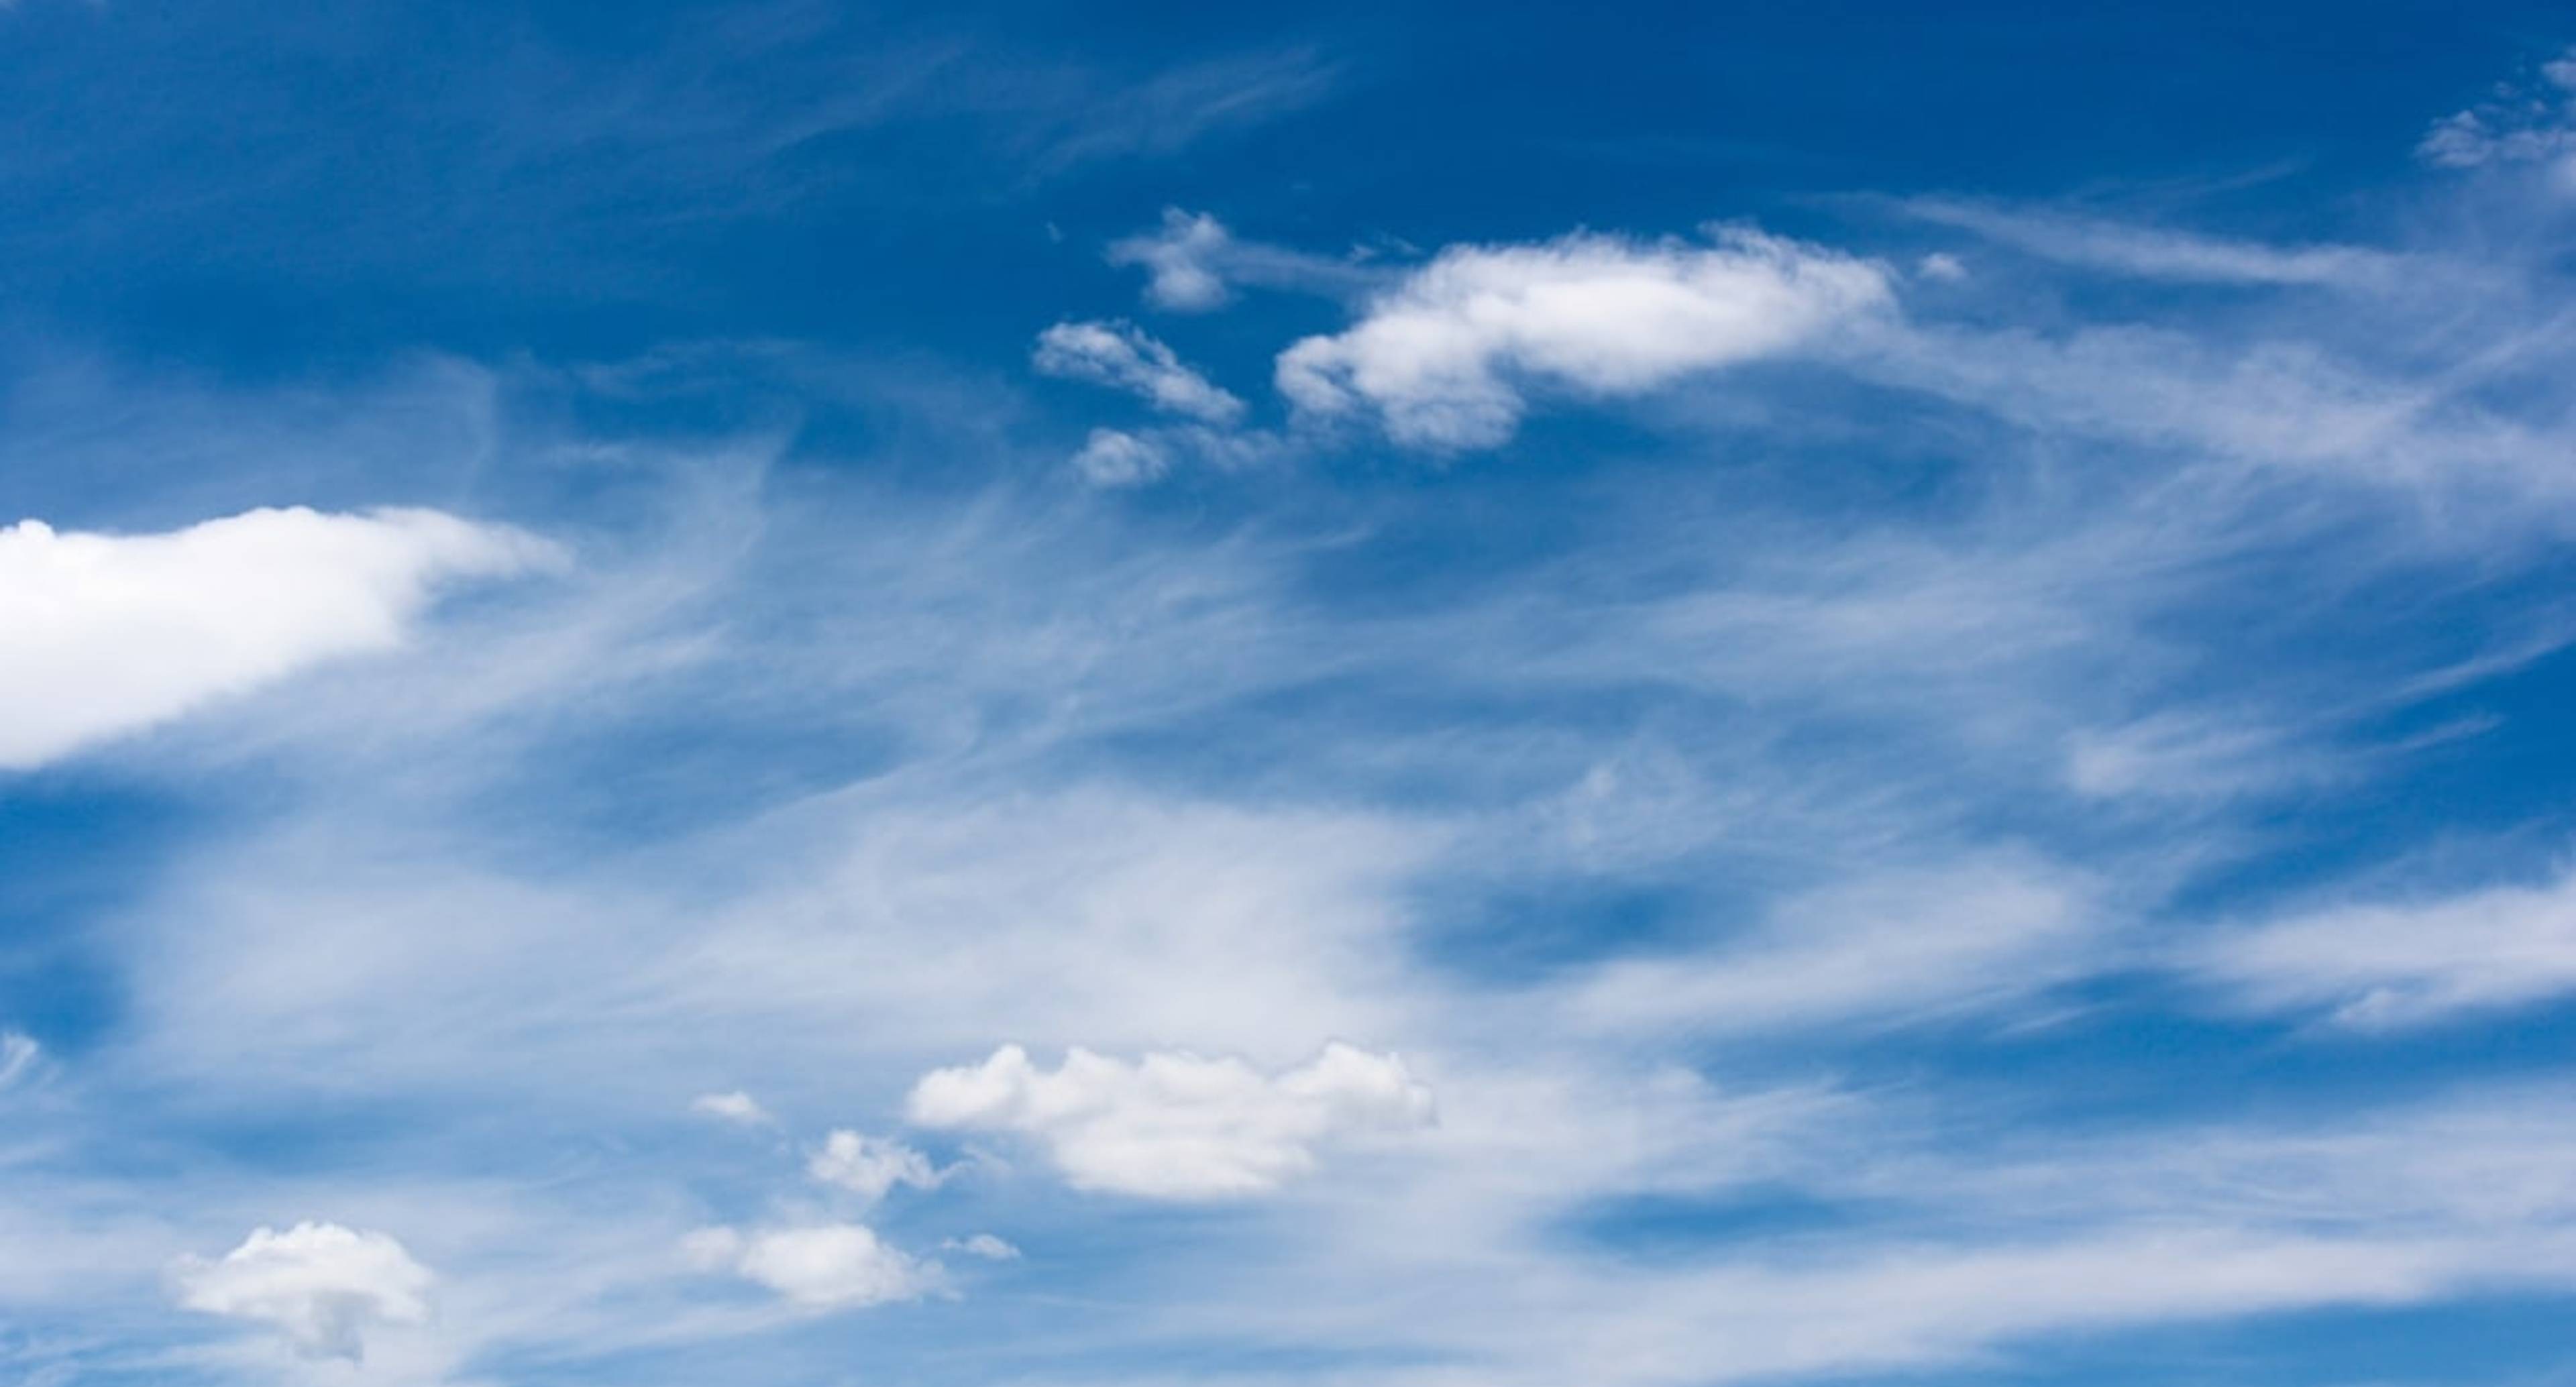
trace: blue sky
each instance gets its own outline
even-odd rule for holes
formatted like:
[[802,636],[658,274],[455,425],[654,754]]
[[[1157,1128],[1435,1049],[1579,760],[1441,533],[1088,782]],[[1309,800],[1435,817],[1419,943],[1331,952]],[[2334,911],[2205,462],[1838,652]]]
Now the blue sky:
[[2576,1384],[2576,721],[2576,28],[2562,6],[1752,7],[377,6],[16,0],[0,21],[0,1107],[0,1378],[51,1387],[1004,1384],[1026,1387],[1698,1387],[1737,1383]]

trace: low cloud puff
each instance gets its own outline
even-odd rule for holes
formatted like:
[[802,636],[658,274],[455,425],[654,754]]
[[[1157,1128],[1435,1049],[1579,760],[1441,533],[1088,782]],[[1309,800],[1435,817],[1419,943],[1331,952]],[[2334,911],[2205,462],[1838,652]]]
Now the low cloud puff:
[[744,1126],[768,1126],[775,1120],[760,1103],[748,1093],[739,1090],[701,1095],[691,1102],[691,1110],[694,1114]]
[[1873,262],[1755,232],[1734,229],[1709,246],[1578,233],[1539,245],[1451,248],[1374,303],[1359,323],[1337,334],[1305,338],[1281,353],[1275,369],[1279,390],[1310,417],[1372,412],[1399,444],[1446,449],[1492,447],[1509,439],[1525,410],[1524,391],[1541,385],[1596,397],[1636,396],[1692,374],[1788,353],[1893,301],[1887,273]]
[[1063,322],[1041,332],[1033,356],[1034,367],[1044,373],[1133,392],[1157,410],[1215,424],[1229,424],[1243,415],[1244,403],[1180,361],[1169,346],[1130,324],[1109,322]]
[[1233,245],[1228,231],[1213,216],[1169,208],[1159,230],[1123,239],[1110,246],[1107,259],[1114,265],[1136,265],[1148,271],[1146,298],[1157,306],[1176,311],[1203,311],[1223,305],[1231,294],[1218,262]]
[[389,1235],[306,1221],[282,1233],[263,1226],[218,1261],[184,1258],[173,1270],[180,1305],[189,1310],[266,1323],[283,1332],[300,1353],[313,1357],[361,1359],[367,1333],[382,1325],[421,1325],[429,1320],[433,1275]]
[[938,1285],[937,1271],[882,1241],[872,1229],[855,1223],[826,1223],[743,1232],[725,1226],[700,1230],[687,1238],[684,1251],[704,1270],[726,1269],[773,1291],[791,1303],[810,1310],[844,1310],[917,1299]]
[[936,1188],[943,1176],[921,1152],[894,1140],[871,1137],[851,1130],[836,1130],[830,1134],[824,1147],[812,1154],[806,1170],[812,1179],[856,1194],[873,1203],[899,1184],[918,1189]]
[[1054,1072],[1039,1069],[1020,1046],[1005,1046],[980,1065],[936,1070],[919,1081],[909,1099],[910,1118],[928,1128],[1023,1132],[1041,1142],[1064,1177],[1076,1187],[1162,1199],[1204,1200],[1265,1194],[1316,1168],[1318,1145],[1353,1134],[1419,1127],[1431,1119],[1431,1097],[1397,1059],[1334,1043],[1307,1065],[1268,1077],[1239,1060],[1159,1052],[1132,1063],[1074,1047]]

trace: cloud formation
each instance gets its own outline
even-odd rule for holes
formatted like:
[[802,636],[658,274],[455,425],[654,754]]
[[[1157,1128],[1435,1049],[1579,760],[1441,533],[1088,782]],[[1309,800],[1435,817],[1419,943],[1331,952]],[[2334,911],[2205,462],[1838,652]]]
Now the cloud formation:
[[688,1236],[683,1249],[703,1270],[725,1269],[769,1289],[799,1308],[815,1311],[848,1310],[918,1299],[938,1286],[937,1271],[884,1242],[871,1228],[855,1223],[819,1223],[742,1232],[728,1227],[704,1228]]
[[2576,168],[2576,48],[2543,65],[2537,85],[2502,85],[2494,99],[2438,120],[2417,147],[2419,156],[2436,165],[2459,169],[2530,164],[2547,165],[2563,180]]
[[1231,424],[1244,413],[1243,402],[1179,361],[1170,347],[1131,324],[1108,322],[1062,322],[1040,333],[1032,361],[1042,373],[1085,381],[1134,393],[1159,411],[1215,424]]
[[1143,296],[1151,306],[1174,312],[1207,312],[1231,302],[1237,285],[1308,292],[1336,296],[1358,292],[1381,280],[1382,274],[1357,258],[1341,260],[1238,237],[1213,215],[1166,208],[1158,228],[1114,241],[1104,256],[1111,265],[1141,267],[1148,274]]
[[390,1236],[327,1223],[305,1222],[281,1232],[263,1226],[218,1261],[185,1258],[172,1270],[179,1303],[185,1309],[265,1323],[280,1331],[306,1356],[359,1360],[364,1354],[366,1335],[382,1325],[424,1325],[431,1315],[429,1296],[435,1277]]
[[1837,885],[1785,902],[1746,936],[1680,957],[1634,957],[1605,966],[1575,994],[1574,1014],[1593,1026],[1725,1032],[1814,1025],[1834,1021],[1887,1025],[1963,1010],[2022,995],[2091,966],[2102,935],[2079,880],[2031,864],[1999,861],[1880,876]]
[[1430,1091],[1413,1080],[1399,1060],[1335,1043],[1304,1066],[1268,1077],[1239,1060],[1159,1052],[1132,1063],[1074,1048],[1053,1073],[1037,1068],[1021,1046],[1004,1046],[980,1065],[937,1070],[920,1079],[907,1102],[910,1120],[929,1128],[1017,1132],[1038,1139],[1068,1182],[1079,1188],[1174,1200],[1220,1199],[1269,1193],[1316,1168],[1318,1147],[1339,1138],[1418,1127],[1431,1120]]
[[0,770],[30,768],[174,718],[212,700],[271,683],[327,660],[396,648],[443,584],[456,579],[513,575],[555,561],[555,550],[519,532],[418,509],[332,515],[299,508],[256,510],[163,534],[123,535],[60,531],[33,519],[0,530]]
[[42,1054],[42,1047],[36,1040],[20,1031],[0,1031],[0,1089],[6,1089],[31,1072]]
[[[2143,278],[2189,283],[2376,288],[2392,285],[2409,267],[2404,256],[2368,247],[2332,245],[2279,246],[2042,210],[2018,209],[1948,199],[1928,198],[1906,201],[1904,211],[1918,220],[1958,228],[2040,258]],[[1939,278],[1944,274],[1929,257],[1925,268]]]
[[1073,468],[1088,484],[1104,488],[1136,487],[1159,479],[1171,472],[1173,461],[1169,447],[1153,438],[1111,428],[1094,428],[1070,460]]
[[2412,903],[2362,902],[2297,915],[2219,936],[2190,956],[2187,969],[2244,1008],[2262,1011],[2323,1011],[2336,1025],[2365,1030],[2429,1025],[2480,1013],[2506,1011],[2576,994],[2576,873],[2535,885],[2501,885]]
[[1708,245],[1579,234],[1536,245],[1450,248],[1373,302],[1357,324],[1338,333],[1302,339],[1278,356],[1276,385],[1300,411],[1320,419],[1367,413],[1401,444],[1440,449],[1491,448],[1512,436],[1532,389],[1555,389],[1595,398],[1641,395],[1690,375],[1788,353],[1891,305],[1889,277],[1879,265],[1841,253],[1747,230],[1724,230]]
[[845,1129],[831,1132],[824,1146],[811,1155],[806,1172],[814,1180],[857,1195],[872,1204],[898,1184],[924,1190],[937,1187],[942,1177],[924,1154],[897,1141],[872,1137]]
[[692,1100],[691,1111],[699,1115],[743,1126],[765,1126],[775,1121],[762,1105],[748,1093],[736,1090],[702,1095]]
[[1217,263],[1234,244],[1226,228],[1212,216],[1167,207],[1159,230],[1122,239],[1110,245],[1106,257],[1111,264],[1140,266],[1147,271],[1147,301],[1166,309],[1188,312],[1205,311],[1222,305],[1229,296],[1229,287]]

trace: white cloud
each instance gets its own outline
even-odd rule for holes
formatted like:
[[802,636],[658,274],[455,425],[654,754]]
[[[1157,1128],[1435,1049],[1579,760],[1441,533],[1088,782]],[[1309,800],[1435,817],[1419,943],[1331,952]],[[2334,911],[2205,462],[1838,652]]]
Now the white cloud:
[[2565,174],[2576,169],[2576,49],[2542,66],[2540,83],[2536,87],[2507,85],[2492,101],[2442,118],[2433,125],[2416,149],[2420,157],[2436,165],[2462,169],[2515,164],[2548,164]]
[[1825,888],[1785,902],[1743,939],[1685,956],[1626,959],[1607,965],[1573,995],[1573,1014],[1586,1025],[1614,1029],[1744,1031],[1843,1021],[1892,1024],[2017,997],[2099,963],[2090,948],[2103,938],[2082,883],[2029,864],[2003,860],[1889,875]]
[[1339,260],[1237,237],[1213,216],[1166,208],[1159,229],[1120,239],[1109,246],[1106,258],[1113,265],[1142,267],[1149,277],[1143,295],[1150,304],[1169,311],[1204,312],[1227,304],[1237,284],[1339,295],[1364,288],[1381,277],[1379,272],[1354,260]]
[[180,1305],[186,1309],[267,1323],[281,1330],[306,1356],[357,1359],[363,1356],[366,1335],[381,1325],[423,1325],[430,1317],[429,1292],[435,1278],[391,1236],[325,1223],[305,1222],[281,1233],[262,1226],[218,1262],[186,1257],[173,1270]]
[[746,1126],[769,1126],[774,1120],[762,1105],[747,1092],[736,1091],[700,1095],[690,1105],[692,1113]]
[[[1029,76],[1018,76],[1005,85],[1011,96],[997,108],[1032,121],[1026,135],[1040,172],[1057,173],[1081,163],[1112,158],[1168,155],[1208,137],[1264,123],[1323,99],[1340,80],[1341,65],[1306,46],[1273,51],[1243,53],[1186,63],[1147,74],[1101,74],[1097,87],[1087,82],[1062,89],[1066,96],[1029,108]],[[954,96],[975,107],[978,95],[971,84]]]
[[1232,245],[1228,231],[1212,216],[1167,208],[1159,231],[1126,238],[1112,244],[1106,256],[1112,265],[1138,265],[1148,270],[1147,298],[1158,306],[1179,311],[1202,311],[1222,305],[1229,296],[1227,284],[1213,263]]
[[28,1035],[13,1030],[0,1033],[0,1088],[8,1087],[30,1072],[42,1053],[41,1045]]
[[998,1261],[1018,1260],[1022,1255],[1019,1248],[998,1236],[987,1233],[978,1233],[962,1239],[950,1239],[942,1244],[945,1248],[987,1260]]
[[1372,409],[1399,443],[1438,448],[1492,447],[1510,436],[1526,407],[1524,388],[1537,383],[1599,398],[1640,394],[1692,374],[1789,352],[1892,302],[1887,274],[1874,263],[1752,231],[1729,230],[1708,246],[1580,234],[1537,245],[1451,248],[1371,305],[1362,321],[1338,334],[1306,338],[1280,354],[1277,385],[1301,411],[1324,417]]
[[2287,745],[2280,730],[2256,721],[2176,710],[2109,727],[2084,729],[2068,735],[2066,746],[2066,784],[2078,793],[2093,798],[2145,797],[2181,800],[2218,798],[2273,789],[2320,777],[2324,770],[2316,758]]
[[815,1310],[845,1310],[917,1299],[939,1286],[937,1271],[885,1243],[872,1229],[860,1224],[827,1223],[744,1232],[724,1227],[701,1229],[685,1238],[682,1249],[701,1269],[726,1269],[775,1292],[798,1307]]
[[1088,484],[1104,488],[1139,486],[1158,481],[1184,462],[1225,471],[1240,470],[1279,460],[1294,451],[1294,441],[1269,431],[1214,428],[1195,423],[1150,428],[1134,433],[1112,429],[1094,429],[1070,463]]
[[934,1189],[943,1178],[924,1154],[897,1141],[872,1137],[849,1130],[836,1130],[828,1136],[825,1146],[811,1155],[806,1169],[811,1179],[855,1193],[870,1201],[879,1200],[898,1183],[917,1189]]
[[1180,1201],[1266,1194],[1316,1167],[1315,1147],[1339,1137],[1417,1127],[1431,1120],[1431,1094],[1413,1080],[1399,1060],[1335,1043],[1305,1066],[1267,1077],[1240,1060],[1154,1052],[1134,1064],[1074,1047],[1054,1073],[1039,1070],[1020,1046],[1004,1046],[981,1065],[933,1071],[916,1084],[907,1106],[911,1120],[926,1127],[1020,1132],[1037,1138],[1074,1186]]
[[523,534],[427,511],[392,510],[363,515],[325,514],[299,508],[256,510],[164,534],[126,535],[58,531],[33,519],[0,530],[0,769],[31,768],[102,741],[164,722],[220,696],[246,691],[328,659],[395,648],[444,579],[517,573],[552,559],[552,550]]
[[1172,469],[1170,450],[1157,441],[1116,429],[1094,428],[1082,448],[1075,453],[1070,464],[1091,485],[1107,488],[1137,486],[1159,479]]
[[[1918,199],[1904,204],[1907,214],[1925,221],[1955,227],[2042,258],[2149,279],[2219,284],[2378,287],[2395,283],[2409,266],[2404,256],[2350,245],[2279,246],[2045,211],[2018,210],[1943,199]],[[1949,272],[1934,272],[1927,256],[1924,270],[1952,280],[1963,276],[1957,260],[1944,256]]]
[[2362,1029],[2405,1027],[2534,1004],[2576,993],[2576,872],[2539,885],[2498,886],[2440,899],[2408,903],[2357,903],[2287,918],[2219,938],[2186,960],[2186,969],[2248,1008],[2263,1010],[2326,1010],[2339,1025]]
[[[2214,487],[2255,473],[2328,478],[2441,500],[2441,521],[2426,532],[2493,533],[2478,517],[2501,516],[2503,525],[2547,524],[2565,515],[2571,490],[2563,460],[2570,444],[2561,426],[2524,415],[2499,415],[2470,386],[2510,364],[2514,373],[2555,366],[2537,336],[2517,339],[2489,361],[2464,363],[2455,371],[2392,375],[2366,368],[2311,326],[2287,336],[2237,341],[2189,328],[2126,323],[2080,328],[2064,335],[1913,324],[1877,334],[1845,361],[1866,379],[1971,405],[2043,438],[2093,438],[2212,465],[2200,479]],[[2214,492],[2202,499],[2212,510],[2245,499]],[[2336,331],[2389,334],[2391,327],[2343,325]],[[2270,520],[2298,523],[2275,508]]]
[[1243,402],[1181,362],[1170,347],[1129,323],[1087,321],[1059,323],[1040,333],[1032,362],[1042,373],[1089,382],[1137,394],[1156,409],[1213,424],[1230,424],[1244,413]]

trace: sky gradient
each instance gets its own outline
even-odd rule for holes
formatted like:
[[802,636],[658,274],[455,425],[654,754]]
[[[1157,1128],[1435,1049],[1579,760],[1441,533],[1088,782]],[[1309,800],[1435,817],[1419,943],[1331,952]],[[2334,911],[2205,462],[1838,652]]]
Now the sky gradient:
[[1739,1383],[2576,1387],[2576,149],[2576,18],[2554,5],[1774,6],[421,6],[16,0],[0,16],[0,1157],[0,1379],[40,1387],[1717,1387]]

